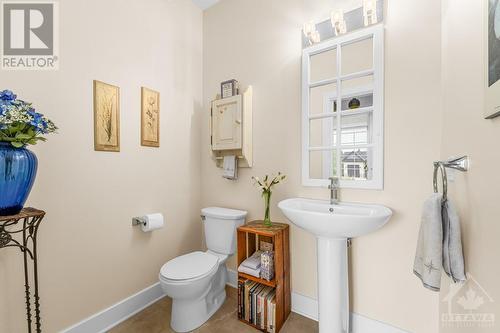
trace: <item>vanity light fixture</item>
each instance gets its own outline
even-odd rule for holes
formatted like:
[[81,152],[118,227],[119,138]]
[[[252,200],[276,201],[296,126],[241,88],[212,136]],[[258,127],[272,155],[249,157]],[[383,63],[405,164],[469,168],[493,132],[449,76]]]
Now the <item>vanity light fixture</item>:
[[331,12],[331,23],[334,30],[336,36],[346,33],[347,29],[346,25],[346,21],[344,19],[344,12],[342,9],[338,9]]
[[363,4],[364,24],[366,26],[374,24],[378,23],[377,12],[377,0],[363,0]]
[[321,40],[319,32],[316,30],[316,26],[314,22],[308,22],[303,25],[303,32],[305,36],[308,40],[309,41],[309,45],[312,45],[319,42]]

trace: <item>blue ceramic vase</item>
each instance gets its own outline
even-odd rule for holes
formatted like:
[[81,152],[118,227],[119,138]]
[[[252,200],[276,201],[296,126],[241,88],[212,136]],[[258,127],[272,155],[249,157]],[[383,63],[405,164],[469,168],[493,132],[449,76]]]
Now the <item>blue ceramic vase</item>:
[[16,148],[7,142],[0,142],[0,216],[11,215],[19,213],[22,209],[28,197],[33,185],[36,175],[38,162],[35,154],[26,148]]

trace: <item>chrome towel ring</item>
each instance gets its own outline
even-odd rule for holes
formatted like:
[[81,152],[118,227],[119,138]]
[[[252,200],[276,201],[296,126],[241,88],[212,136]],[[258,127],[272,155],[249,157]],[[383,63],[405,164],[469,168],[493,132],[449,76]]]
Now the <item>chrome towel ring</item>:
[[443,164],[439,162],[435,162],[434,164],[433,185],[434,189],[434,193],[438,193],[439,192],[438,183],[437,176],[438,178],[438,170],[442,171],[441,172],[442,184],[442,189],[443,193],[442,196],[442,200],[444,203],[447,199],[447,182],[448,184],[446,169]]
[[464,172],[469,170],[469,160],[468,156],[464,156],[452,159],[445,161],[440,161],[434,162],[433,185],[435,194],[439,191],[438,187],[438,182],[437,178],[438,174],[438,170],[440,171],[442,180],[442,189],[443,193],[442,198],[442,202],[445,202],[447,200],[448,190],[448,182],[446,168],[450,168]]

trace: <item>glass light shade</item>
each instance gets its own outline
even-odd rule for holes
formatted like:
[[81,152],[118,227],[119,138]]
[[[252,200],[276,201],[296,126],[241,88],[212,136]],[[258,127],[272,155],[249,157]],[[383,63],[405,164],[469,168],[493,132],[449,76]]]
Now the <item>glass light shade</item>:
[[331,12],[331,18],[332,26],[334,26],[340,22],[344,21],[344,11],[341,9],[337,10],[335,10]]
[[321,39],[319,32],[317,30],[313,31],[310,35],[310,41],[313,43],[318,43],[322,40]]
[[363,0],[363,7],[364,21],[364,25],[367,26],[372,24],[376,24],[378,21],[377,15],[376,4],[377,0]]
[[307,22],[309,23],[304,23],[303,28],[303,32],[306,37],[309,37],[316,29],[316,27],[314,23],[312,22]]
[[344,19],[344,10],[340,9],[331,12],[331,23],[334,30],[337,36],[346,32],[347,31],[346,27],[346,23]]

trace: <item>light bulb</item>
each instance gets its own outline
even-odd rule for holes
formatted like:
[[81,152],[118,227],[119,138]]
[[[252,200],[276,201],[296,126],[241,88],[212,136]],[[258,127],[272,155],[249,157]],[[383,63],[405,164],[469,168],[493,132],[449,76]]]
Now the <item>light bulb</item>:
[[377,0],[363,0],[363,7],[364,21],[364,25],[367,26],[372,24],[376,24],[378,22],[376,4]]
[[310,41],[313,43],[318,43],[322,40],[321,39],[319,32],[316,30],[312,32],[310,36]]
[[346,23],[344,19],[344,12],[341,8],[337,10],[331,12],[331,23],[334,30],[337,36],[346,32]]
[[303,28],[303,32],[306,37],[310,36],[316,29],[314,22],[311,21],[311,22],[304,23]]

